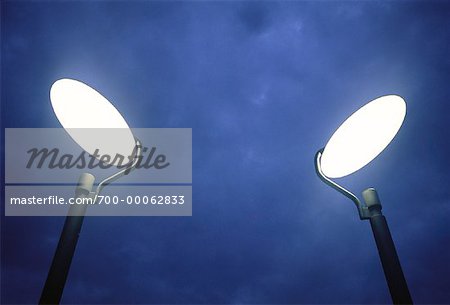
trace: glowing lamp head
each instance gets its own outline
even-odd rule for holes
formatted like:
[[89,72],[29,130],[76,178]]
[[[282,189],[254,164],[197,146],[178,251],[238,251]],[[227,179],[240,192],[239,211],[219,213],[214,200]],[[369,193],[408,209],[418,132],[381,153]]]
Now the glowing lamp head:
[[[136,143],[133,135],[128,125],[120,113],[109,101],[93,88],[77,80],[64,78],[56,81],[52,86],[50,90],[50,98],[53,109],[59,121],[75,142],[87,152],[93,155],[97,152],[100,157],[106,155],[111,158],[105,162],[114,165],[119,165],[120,159],[115,156],[120,155],[127,158],[132,154]],[[103,158],[100,160],[104,161],[107,159]]]
[[348,118],[344,122],[334,133],[326,145],[320,160],[321,168],[324,175],[330,178],[338,178],[346,176],[353,173],[368,164],[384,150],[396,135],[400,128],[404,120],[406,113],[406,104],[403,98],[397,95],[386,95],[373,100],[359,109]]

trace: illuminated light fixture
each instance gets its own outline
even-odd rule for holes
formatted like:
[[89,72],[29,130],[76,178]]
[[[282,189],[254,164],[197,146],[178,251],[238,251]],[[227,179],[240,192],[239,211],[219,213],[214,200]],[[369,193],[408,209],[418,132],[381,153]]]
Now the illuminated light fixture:
[[368,164],[385,149],[395,136],[399,130],[404,120],[406,113],[406,103],[399,95],[387,95],[378,98],[367,104],[351,115],[336,131],[332,136],[326,145],[321,158],[321,163],[323,174],[330,178],[338,178],[346,176],[353,173]]
[[100,155],[106,155],[111,156],[111,160],[117,159],[114,165],[117,165],[118,159],[113,157],[117,154],[127,157],[131,155],[136,144],[135,139],[127,123],[120,113],[109,101],[93,88],[77,80],[64,78],[57,81],[53,84],[50,90],[50,98],[53,109],[60,123],[75,142],[92,156],[98,148]]
[[[95,205],[99,194],[103,187],[128,173],[135,168],[142,154],[142,145],[133,135],[127,123],[120,113],[109,101],[93,88],[77,80],[65,78],[56,81],[50,88],[50,98],[53,109],[59,121],[66,131],[77,144],[87,152],[104,162],[113,165],[120,165],[122,169],[116,173],[102,180],[98,185],[95,191],[93,191],[95,177],[88,173],[83,173],[80,177],[75,192],[76,198],[91,198]],[[39,304],[59,304],[61,299],[67,277],[80,233],[87,205],[71,205],[67,216],[64,225],[40,299]],[[102,158],[109,155],[109,159]]]
[[377,192],[373,187],[363,191],[364,202],[360,201],[357,196],[331,179],[344,177],[357,171],[369,163],[381,153],[389,144],[398,132],[406,116],[406,104],[403,98],[397,95],[385,95],[370,102],[351,115],[334,133],[324,148],[317,152],[315,158],[315,166],[316,172],[321,180],[353,201],[356,206],[361,220],[370,220],[372,230],[377,246],[380,258],[393,303],[398,304],[412,304],[412,300],[386,219],[381,211],[382,207]]

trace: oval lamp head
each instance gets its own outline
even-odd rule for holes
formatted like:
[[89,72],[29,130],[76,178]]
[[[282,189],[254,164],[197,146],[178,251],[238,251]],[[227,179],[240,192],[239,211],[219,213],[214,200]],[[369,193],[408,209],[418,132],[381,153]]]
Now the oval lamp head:
[[386,95],[373,100],[362,107],[345,120],[343,124],[336,130],[326,145],[320,160],[321,169],[324,175],[330,178],[338,178],[346,176],[353,173],[368,164],[375,158],[385,149],[395,136],[399,130],[404,120],[406,113],[406,104],[403,98],[397,95]]
[[[60,123],[78,145],[91,155],[99,155],[95,157],[106,163],[113,165],[123,165],[129,162],[128,157],[132,155],[136,144],[135,139],[128,125],[125,120],[119,112],[107,99],[94,89],[80,81],[72,79],[65,78],[55,81],[50,90],[50,98],[53,109]],[[123,160],[119,159],[121,155],[125,158]]]

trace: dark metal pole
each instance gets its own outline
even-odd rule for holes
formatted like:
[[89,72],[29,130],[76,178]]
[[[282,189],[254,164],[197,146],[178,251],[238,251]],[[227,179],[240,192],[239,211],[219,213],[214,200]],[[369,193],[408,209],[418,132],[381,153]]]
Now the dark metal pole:
[[394,304],[413,304],[412,299],[401,266],[389,228],[385,217],[383,216],[381,211],[382,207],[377,193],[375,189],[369,188],[363,192],[363,196],[370,213],[370,222],[371,226],[378,250],[385,276],[390,292],[392,300]]
[[[59,304],[61,299],[67,277],[80,233],[87,205],[85,204],[75,204],[70,207],[68,217],[67,215],[64,225],[52,262],[39,302],[39,304]],[[84,173],[80,177],[75,193],[76,198],[87,198],[92,190],[94,180],[94,176]]]

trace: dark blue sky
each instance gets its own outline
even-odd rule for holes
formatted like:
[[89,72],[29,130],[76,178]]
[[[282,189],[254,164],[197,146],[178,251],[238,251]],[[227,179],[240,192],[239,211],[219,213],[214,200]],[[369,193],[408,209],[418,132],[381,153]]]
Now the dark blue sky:
[[[63,298],[64,303],[389,303],[390,299],[369,223],[360,221],[351,202],[322,183],[315,175],[313,163],[314,152],[325,144],[337,126],[351,113],[374,97],[392,93],[402,95],[408,103],[408,117],[395,140],[373,163],[341,182],[358,194],[367,187],[374,186],[379,192],[415,303],[450,303],[450,190],[449,131],[450,93],[450,2],[440,1],[357,2],[353,1],[217,2],[83,1],[67,2],[45,1],[1,1],[1,103],[2,127],[59,127],[48,100],[49,87],[57,78],[68,77],[84,80],[113,101],[132,127],[192,127],[193,141],[193,216],[184,218],[164,217],[86,218]],[[4,303],[37,303],[64,218],[5,217],[2,209],[1,296]]]

